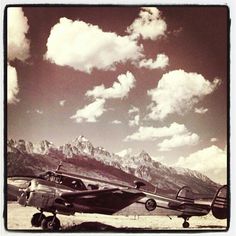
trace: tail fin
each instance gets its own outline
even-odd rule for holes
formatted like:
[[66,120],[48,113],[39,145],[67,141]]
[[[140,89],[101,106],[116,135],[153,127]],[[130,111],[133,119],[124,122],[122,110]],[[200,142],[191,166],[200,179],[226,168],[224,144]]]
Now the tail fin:
[[194,196],[193,192],[191,188],[187,186],[183,186],[185,187],[180,188],[176,195],[176,200],[177,200],[188,203],[194,203]]
[[227,218],[227,185],[223,185],[225,186],[220,187],[215,195],[211,206],[212,210],[212,214],[218,219],[223,219]]

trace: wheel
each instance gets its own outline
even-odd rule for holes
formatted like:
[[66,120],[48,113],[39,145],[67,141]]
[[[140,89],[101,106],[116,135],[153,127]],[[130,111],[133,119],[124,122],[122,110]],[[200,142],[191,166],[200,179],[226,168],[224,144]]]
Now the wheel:
[[36,227],[40,227],[42,222],[45,218],[45,215],[42,213],[35,213],[32,217],[31,222],[32,226]]
[[49,216],[47,217],[42,221],[41,226],[43,230],[59,230],[60,226],[60,222],[59,219],[55,216]]
[[189,223],[188,222],[184,222],[183,224],[183,228],[188,228],[189,227]]

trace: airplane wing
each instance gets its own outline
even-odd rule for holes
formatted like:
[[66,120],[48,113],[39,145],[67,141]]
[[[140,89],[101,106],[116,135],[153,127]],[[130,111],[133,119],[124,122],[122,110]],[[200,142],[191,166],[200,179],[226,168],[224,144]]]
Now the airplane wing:
[[225,219],[227,216],[227,186],[225,185],[220,187],[214,197],[212,201],[206,202],[197,202],[194,198],[194,194],[190,188],[186,186],[182,187],[177,193],[175,199],[170,198],[157,195],[158,194],[152,194],[146,193],[147,198],[139,200],[139,203],[145,204],[145,208],[149,211],[153,210],[157,207],[175,211],[177,213],[178,211],[181,215],[188,216],[200,216],[208,214],[211,209],[214,216],[219,219]]
[[60,194],[60,198],[61,197],[65,199],[70,199],[82,197],[89,196],[93,196],[95,197],[99,195],[107,193],[111,193],[119,190],[119,188],[112,188],[110,189],[91,190],[77,191],[70,192],[72,191],[68,192],[63,192]]
[[75,211],[79,212],[90,213],[113,214],[122,209],[132,204],[138,200],[146,196],[144,193],[136,189],[123,188],[112,188],[108,189],[77,191],[73,191],[61,192],[55,202],[60,202],[65,205],[71,206],[70,205],[74,207]]

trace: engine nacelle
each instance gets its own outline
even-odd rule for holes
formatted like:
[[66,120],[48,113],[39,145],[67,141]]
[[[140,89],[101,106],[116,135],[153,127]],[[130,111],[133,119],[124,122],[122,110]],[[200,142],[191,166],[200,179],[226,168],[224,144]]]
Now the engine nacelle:
[[151,198],[149,199],[145,202],[145,207],[148,211],[152,211],[156,209],[157,205],[155,200]]
[[21,195],[18,200],[18,203],[21,205],[28,206],[32,206],[43,209],[46,208],[52,207],[54,203],[55,197],[55,195],[53,191],[50,192],[48,188],[42,187],[44,188],[41,187],[36,179],[34,179],[30,181],[29,186],[25,189],[23,189],[23,191]]

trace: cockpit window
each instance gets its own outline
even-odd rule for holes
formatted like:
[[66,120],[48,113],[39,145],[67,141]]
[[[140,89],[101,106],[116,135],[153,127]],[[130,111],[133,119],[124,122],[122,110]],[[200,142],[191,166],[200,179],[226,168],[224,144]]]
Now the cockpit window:
[[46,180],[52,182],[59,184],[64,185],[68,187],[72,188],[76,190],[85,190],[87,189],[83,182],[79,179],[72,178],[67,176],[58,174],[50,171],[48,171],[44,173],[39,176]]

